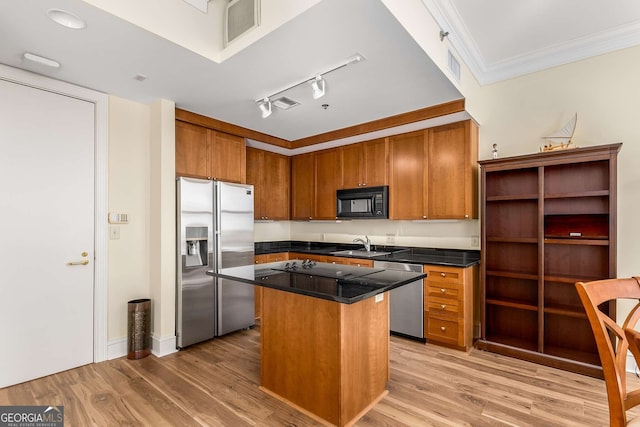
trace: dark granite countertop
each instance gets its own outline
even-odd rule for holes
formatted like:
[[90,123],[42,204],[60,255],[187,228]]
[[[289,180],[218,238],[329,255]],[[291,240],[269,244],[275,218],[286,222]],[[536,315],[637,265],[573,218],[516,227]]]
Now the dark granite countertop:
[[[380,252],[390,252],[390,254],[368,258],[377,261],[385,261],[407,263],[451,266],[465,268],[480,263],[480,251],[476,250],[446,249],[372,245],[371,249]],[[283,241],[259,242],[255,244],[255,255],[284,252],[295,252],[322,255],[332,255],[334,251],[362,249],[362,245],[321,242]],[[345,257],[362,258],[362,256],[339,255]]]
[[246,277],[246,267],[228,268],[216,273],[208,270],[209,275],[251,284],[333,301],[346,304],[351,304],[377,295],[426,277],[426,274],[413,272],[385,270],[379,268],[359,267],[327,263],[305,262],[301,260],[290,260],[286,261],[254,265],[253,277]]

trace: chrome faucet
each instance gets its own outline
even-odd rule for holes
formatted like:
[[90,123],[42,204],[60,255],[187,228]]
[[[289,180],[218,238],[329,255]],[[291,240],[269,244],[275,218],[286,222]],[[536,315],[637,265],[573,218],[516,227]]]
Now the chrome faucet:
[[365,240],[361,238],[357,238],[353,240],[353,243],[357,243],[359,242],[363,244],[367,252],[369,252],[370,251],[371,243],[370,239],[365,234]]

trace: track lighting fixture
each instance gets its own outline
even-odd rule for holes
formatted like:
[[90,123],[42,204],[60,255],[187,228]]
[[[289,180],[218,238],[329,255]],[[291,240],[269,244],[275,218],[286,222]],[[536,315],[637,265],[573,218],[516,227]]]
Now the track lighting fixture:
[[[266,118],[270,116],[272,112],[272,104],[282,109],[287,109],[300,104],[300,103],[294,100],[284,97],[276,99],[277,96],[289,90],[304,84],[310,84],[312,89],[312,95],[313,99],[318,99],[324,96],[326,92],[326,80],[322,77],[341,68],[346,67],[365,60],[362,55],[356,54],[339,65],[321,73],[317,74],[313,77],[299,82],[266,96],[260,98],[255,101],[258,105],[262,113],[262,118]],[[280,99],[288,101],[278,102]],[[274,103],[270,100],[275,99]]]
[[261,115],[263,119],[269,117],[272,113],[272,107],[271,102],[268,97],[266,97],[261,101],[259,103],[259,108],[261,112]]
[[318,99],[325,95],[325,80],[319,75],[317,75],[311,84],[313,92],[312,95],[313,99]]

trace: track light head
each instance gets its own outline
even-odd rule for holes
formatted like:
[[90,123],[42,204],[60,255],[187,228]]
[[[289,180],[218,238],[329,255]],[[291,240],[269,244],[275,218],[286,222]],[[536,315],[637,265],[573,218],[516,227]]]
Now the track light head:
[[312,94],[313,98],[314,99],[318,99],[325,95],[325,80],[319,75],[317,75],[311,84],[313,92]]
[[268,97],[265,98],[259,102],[259,108],[261,112],[261,116],[263,119],[269,117],[272,113],[272,106],[271,102]]

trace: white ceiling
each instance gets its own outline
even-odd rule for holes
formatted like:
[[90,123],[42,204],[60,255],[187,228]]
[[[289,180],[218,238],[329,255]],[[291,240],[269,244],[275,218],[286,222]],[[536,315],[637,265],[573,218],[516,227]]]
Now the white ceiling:
[[448,37],[481,85],[491,83],[640,44],[640,1],[631,0],[522,0],[422,0],[441,27],[450,33]]
[[[217,63],[79,0],[5,0],[0,3],[0,63],[25,69],[124,98],[146,103],[161,98],[175,101],[177,107],[288,140],[295,140],[423,108],[461,98],[460,93],[410,36],[380,0],[324,0],[221,63]],[[616,0],[615,9],[603,0],[422,0],[442,28],[449,31],[449,40],[480,82],[492,82],[618,48],[639,44],[640,3],[635,0]],[[267,119],[261,119],[255,100],[338,65],[356,53],[362,54],[367,60],[326,75],[327,95],[317,100],[311,99],[311,89],[304,85],[283,94],[302,103],[288,111],[277,110]],[[53,7],[71,11],[88,22],[85,30],[70,30],[55,24],[46,17],[46,10]],[[25,63],[22,59],[23,52],[30,52],[61,62],[61,67],[53,72]],[[133,78],[142,73],[149,78],[141,82]]]

